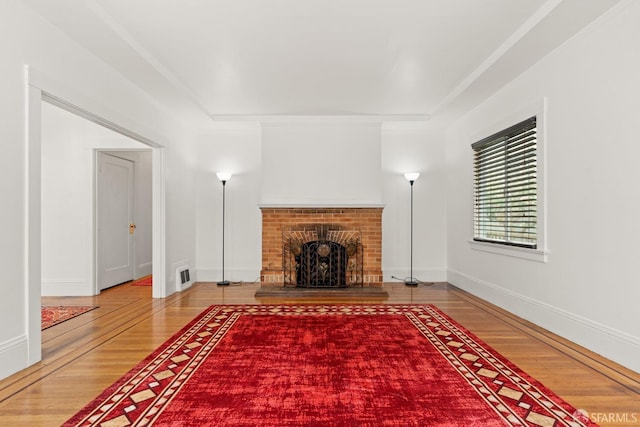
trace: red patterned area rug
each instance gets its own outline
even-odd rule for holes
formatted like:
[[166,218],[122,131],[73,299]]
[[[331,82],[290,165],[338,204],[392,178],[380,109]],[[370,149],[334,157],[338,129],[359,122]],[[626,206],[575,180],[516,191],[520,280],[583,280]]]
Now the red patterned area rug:
[[41,309],[41,329],[43,330],[85,313],[99,307],[95,306],[43,306]]
[[209,308],[126,375],[68,421],[64,425],[251,426],[525,426],[595,426],[571,406],[433,306],[395,305],[228,305]]
[[134,281],[131,285],[134,286],[152,286],[152,275],[148,275],[148,276],[143,277]]

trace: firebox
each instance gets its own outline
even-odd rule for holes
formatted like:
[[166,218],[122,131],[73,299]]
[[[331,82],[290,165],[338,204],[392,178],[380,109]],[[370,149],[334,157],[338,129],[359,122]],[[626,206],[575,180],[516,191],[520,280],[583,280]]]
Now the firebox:
[[337,225],[325,224],[307,225],[283,231],[283,261],[285,285],[310,288],[315,287],[329,288],[355,286],[362,286],[362,245],[360,241],[360,233],[356,230],[346,230]]

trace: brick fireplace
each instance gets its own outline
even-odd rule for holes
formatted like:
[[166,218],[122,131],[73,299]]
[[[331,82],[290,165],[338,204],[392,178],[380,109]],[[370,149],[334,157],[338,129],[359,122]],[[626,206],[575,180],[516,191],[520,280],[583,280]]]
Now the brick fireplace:
[[298,227],[325,225],[335,226],[345,230],[352,230],[357,231],[360,237],[362,248],[361,268],[362,272],[361,286],[382,286],[383,279],[381,259],[382,255],[382,207],[270,207],[262,206],[261,210],[262,214],[262,260],[261,283],[265,285],[284,286],[285,282],[283,235],[286,231]]

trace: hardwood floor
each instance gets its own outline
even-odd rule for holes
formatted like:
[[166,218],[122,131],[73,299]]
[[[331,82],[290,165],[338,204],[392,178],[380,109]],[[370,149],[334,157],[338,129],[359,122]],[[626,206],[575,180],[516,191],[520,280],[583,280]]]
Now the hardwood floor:
[[43,361],[0,382],[0,425],[58,426],[69,418],[207,307],[214,304],[343,303],[427,303],[434,304],[532,376],[540,381],[574,406],[585,410],[602,426],[625,426],[640,425],[640,375],[617,365],[454,287],[445,283],[411,288],[398,283],[384,284],[390,296],[383,300],[379,298],[332,298],[312,299],[271,297],[256,299],[254,295],[259,285],[255,283],[219,287],[212,283],[197,283],[187,290],[164,299],[151,299],[151,287],[123,285],[107,290],[94,297],[43,297],[43,305],[99,305],[97,309],[43,331]]

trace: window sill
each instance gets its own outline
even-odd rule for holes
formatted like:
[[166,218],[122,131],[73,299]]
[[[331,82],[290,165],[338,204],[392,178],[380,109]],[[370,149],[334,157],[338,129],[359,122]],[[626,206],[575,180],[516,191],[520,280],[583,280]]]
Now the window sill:
[[469,242],[471,249],[507,256],[530,260],[545,263],[548,259],[548,251],[510,246],[476,241],[472,240]]

